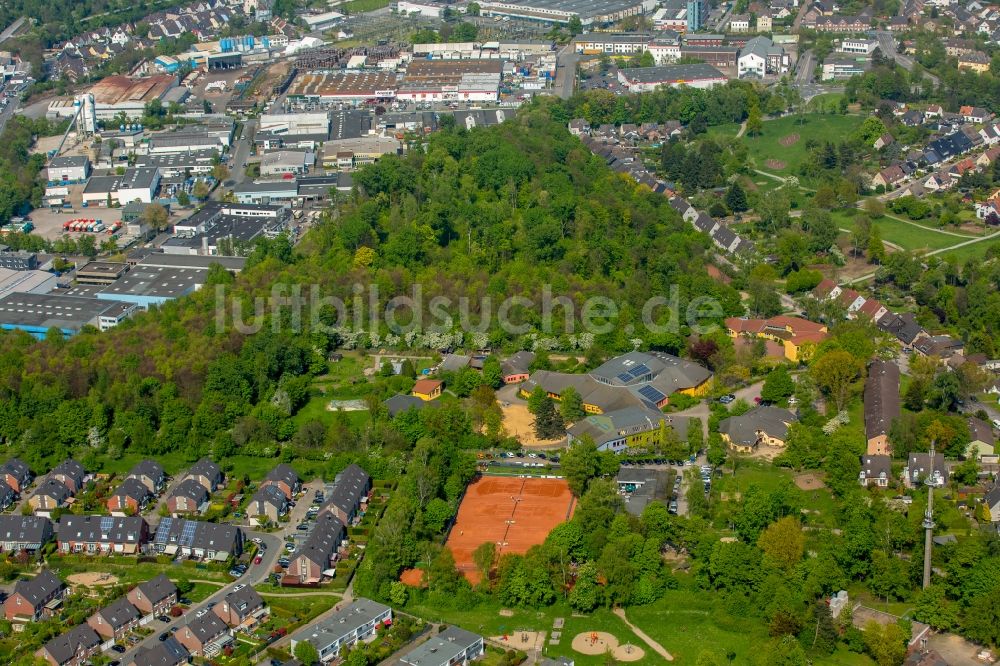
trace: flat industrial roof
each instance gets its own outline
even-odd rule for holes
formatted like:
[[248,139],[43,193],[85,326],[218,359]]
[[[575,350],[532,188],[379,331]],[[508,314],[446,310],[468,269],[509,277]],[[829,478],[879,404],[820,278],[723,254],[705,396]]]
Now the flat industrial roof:
[[98,297],[120,300],[126,295],[159,298],[177,298],[193,291],[205,282],[206,270],[202,268],[178,268],[143,264],[139,264],[118,280],[100,291]]
[[292,97],[376,97],[376,92],[380,91],[395,90],[398,82],[397,74],[390,72],[377,72],[363,71],[341,72],[317,71],[297,76],[287,94]]
[[157,266],[169,268],[202,268],[206,269],[213,263],[218,264],[230,271],[241,271],[245,265],[247,259],[240,257],[198,256],[190,255],[177,255],[157,253],[152,253],[141,260],[140,265],[147,266]]
[[96,299],[50,294],[12,293],[0,298],[0,325],[46,329],[53,327],[69,330],[75,330],[89,323],[102,314],[114,308],[114,304]]
[[96,104],[113,105],[123,103],[144,103],[157,99],[161,99],[166,92],[177,83],[176,77],[168,75],[158,75],[144,78],[136,79],[121,75],[105,77],[88,90],[94,96]]

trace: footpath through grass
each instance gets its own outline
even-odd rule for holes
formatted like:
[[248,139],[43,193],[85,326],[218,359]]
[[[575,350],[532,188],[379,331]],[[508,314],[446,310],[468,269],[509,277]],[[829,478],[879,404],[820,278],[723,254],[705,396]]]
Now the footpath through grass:
[[837,142],[854,132],[863,120],[861,116],[818,114],[804,114],[800,116],[788,116],[764,122],[762,135],[752,137],[745,135],[740,139],[747,145],[750,157],[754,160],[758,169],[782,176],[798,175],[800,167],[807,157],[806,138],[812,138],[820,142],[830,141]]

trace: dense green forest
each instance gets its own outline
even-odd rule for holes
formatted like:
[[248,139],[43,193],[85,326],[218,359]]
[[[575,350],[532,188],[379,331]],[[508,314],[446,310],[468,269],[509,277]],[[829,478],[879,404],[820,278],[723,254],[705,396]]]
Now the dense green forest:
[[[320,285],[323,294],[339,295],[351,304],[352,284],[377,284],[384,298],[407,293],[414,282],[423,285],[426,300],[436,295],[471,298],[473,323],[479,323],[478,299],[519,294],[540,302],[544,284],[578,302],[596,293],[616,300],[622,312],[612,332],[592,338],[554,334],[539,339],[548,346],[608,353],[634,347],[625,325],[638,324],[641,303],[677,283],[682,313],[691,295],[715,295],[727,315],[741,311],[738,292],[709,278],[703,269],[707,241],[679,219],[664,198],[607,169],[552,117],[544,104],[519,113],[518,120],[493,129],[449,129],[432,136],[426,151],[381,161],[357,174],[358,191],[293,249],[284,238],[258,243],[245,272],[236,279],[215,270],[206,288],[104,334],[86,331],[65,342],[56,335],[41,343],[21,333],[5,333],[0,378],[0,437],[41,469],[90,442],[86,455],[115,457],[127,451],[148,454],[178,453],[191,461],[207,452],[224,459],[235,451],[268,457],[294,454],[296,427],[290,418],[309,397],[310,377],[327,371],[326,354],[337,346],[374,347],[385,343],[392,331],[295,330],[289,309],[262,315],[263,331],[248,337],[216,323],[215,284],[227,283],[229,294],[250,312],[253,297],[266,295],[272,283]],[[512,350],[532,345],[534,336],[504,334],[493,321],[482,336],[494,347]],[[688,332],[683,327],[675,333],[645,338],[644,345],[683,352]],[[541,313],[527,308],[520,316],[537,330]],[[454,307],[453,331],[459,330],[460,316]],[[329,312],[316,314],[326,324]]]

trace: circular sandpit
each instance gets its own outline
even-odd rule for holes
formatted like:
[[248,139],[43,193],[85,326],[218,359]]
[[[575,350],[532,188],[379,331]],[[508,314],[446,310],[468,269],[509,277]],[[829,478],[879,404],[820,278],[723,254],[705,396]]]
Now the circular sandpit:
[[71,584],[87,586],[91,587],[100,586],[112,586],[118,584],[119,580],[117,576],[108,573],[92,572],[86,572],[69,575],[66,580]]
[[605,632],[583,632],[578,634],[573,638],[572,647],[575,651],[585,655],[602,655],[609,651],[614,651],[619,645],[617,638],[612,634]]
[[613,656],[617,661],[624,662],[628,662],[641,660],[646,655],[643,649],[637,646],[630,644],[624,644],[613,649]]

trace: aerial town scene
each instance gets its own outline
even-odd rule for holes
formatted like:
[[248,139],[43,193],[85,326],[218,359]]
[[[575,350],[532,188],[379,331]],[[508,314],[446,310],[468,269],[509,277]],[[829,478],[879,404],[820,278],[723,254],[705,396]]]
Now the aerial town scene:
[[971,666],[1000,664],[1000,4],[970,0],[0,0],[0,659],[10,666],[649,666]]

